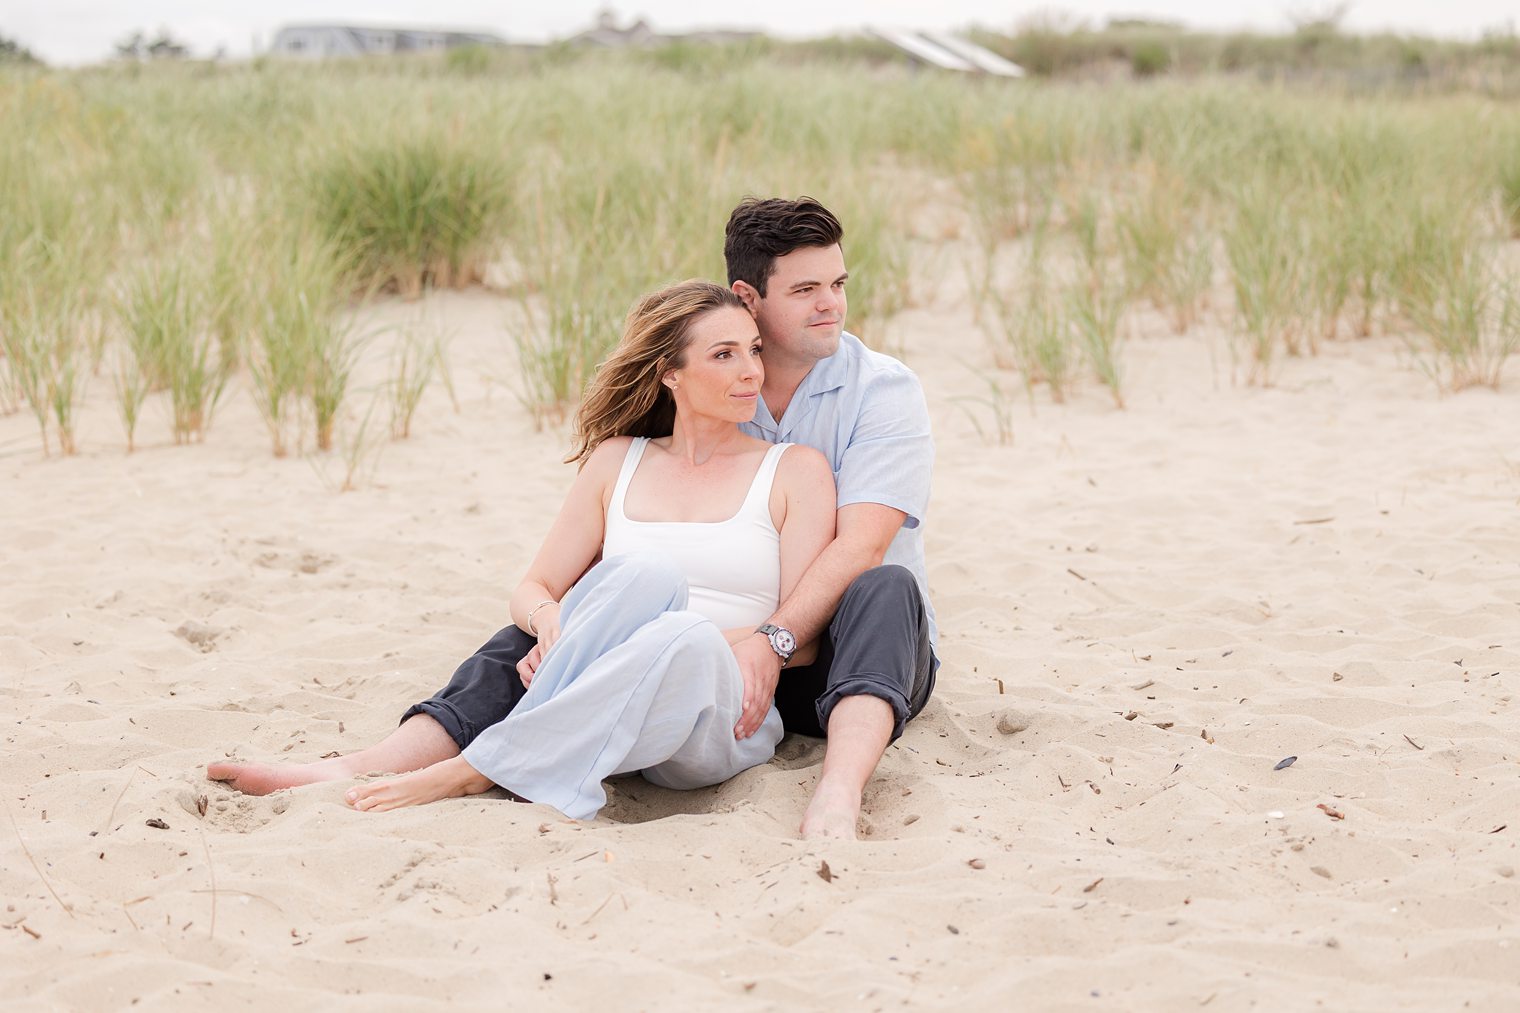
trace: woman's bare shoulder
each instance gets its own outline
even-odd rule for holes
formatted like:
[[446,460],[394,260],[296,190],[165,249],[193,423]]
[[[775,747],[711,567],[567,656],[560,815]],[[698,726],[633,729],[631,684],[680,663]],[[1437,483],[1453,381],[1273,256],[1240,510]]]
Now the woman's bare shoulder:
[[631,436],[612,436],[599,443],[586,460],[580,471],[580,477],[584,480],[600,483],[611,481],[615,479],[626,457],[633,440]]
[[831,488],[835,485],[833,471],[826,457],[815,448],[800,444],[793,444],[782,454],[778,465],[777,478],[789,486],[814,489],[823,484]]

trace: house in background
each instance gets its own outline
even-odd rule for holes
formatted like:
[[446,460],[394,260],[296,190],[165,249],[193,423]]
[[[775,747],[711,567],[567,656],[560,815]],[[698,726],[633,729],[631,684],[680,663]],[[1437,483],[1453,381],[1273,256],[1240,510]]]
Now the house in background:
[[615,13],[605,8],[598,15],[593,27],[570,36],[563,41],[570,45],[603,48],[643,47],[652,45],[660,39],[643,18],[632,21],[627,27],[619,27]]
[[677,42],[702,43],[721,43],[740,42],[761,36],[758,31],[723,29],[710,29],[676,34],[656,32],[642,17],[633,21],[624,27],[619,27],[617,16],[611,9],[603,9],[598,15],[594,26],[562,40],[572,46],[606,48],[650,47]]
[[285,25],[277,31],[268,51],[270,55],[319,59],[436,51],[465,46],[506,46],[506,39],[489,32],[456,30],[316,24]]

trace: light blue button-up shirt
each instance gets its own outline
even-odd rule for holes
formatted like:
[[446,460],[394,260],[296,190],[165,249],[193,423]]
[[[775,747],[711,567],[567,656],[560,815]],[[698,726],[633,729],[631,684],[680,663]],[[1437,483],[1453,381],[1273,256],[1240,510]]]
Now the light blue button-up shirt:
[[837,353],[818,362],[803,380],[778,423],[761,398],[753,421],[740,426],[749,434],[773,443],[790,442],[811,446],[824,454],[834,471],[840,507],[856,503],[877,503],[903,512],[908,516],[887,549],[883,562],[907,567],[917,579],[928,610],[931,643],[937,644],[937,626],[928,595],[923,539],[923,524],[929,500],[934,448],[923,390],[915,374],[897,359],[871,350],[852,334],[844,333]]

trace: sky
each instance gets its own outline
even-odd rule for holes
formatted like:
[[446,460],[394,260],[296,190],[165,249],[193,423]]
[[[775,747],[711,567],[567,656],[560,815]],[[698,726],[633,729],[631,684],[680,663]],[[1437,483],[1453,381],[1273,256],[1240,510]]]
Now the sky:
[[[152,33],[163,27],[200,57],[222,50],[229,56],[245,56],[268,43],[279,26],[291,21],[485,28],[516,41],[545,41],[586,28],[603,8],[611,7],[623,22],[642,15],[658,30],[677,31],[698,27],[756,28],[776,35],[802,37],[858,29],[868,25],[947,29],[976,24],[992,28],[1009,28],[1031,15],[1053,12],[1097,25],[1112,16],[1144,16],[1178,20],[1195,28],[1288,31],[1295,15],[1313,15],[1335,6],[1328,0],[1242,0],[1226,5],[1213,0],[1133,0],[1129,3],[1092,0],[1018,2],[1014,0],[774,0],[738,5],[717,5],[708,0],[633,0],[609,4],[602,0],[561,0],[554,4],[467,0],[321,0],[264,0],[255,4],[207,0],[136,0],[129,4],[99,0],[0,0],[0,35],[17,40],[50,64],[81,64],[110,57],[115,43],[139,29]],[[1486,29],[1516,25],[1520,5],[1514,0],[1363,0],[1352,2],[1343,26],[1352,31],[1396,31],[1474,39]]]

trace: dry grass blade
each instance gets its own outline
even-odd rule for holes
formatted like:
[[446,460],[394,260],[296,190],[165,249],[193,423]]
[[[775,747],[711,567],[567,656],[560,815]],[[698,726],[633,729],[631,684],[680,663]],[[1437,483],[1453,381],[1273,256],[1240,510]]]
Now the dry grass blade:
[[51,896],[68,915],[72,920],[74,916],[71,906],[61,899],[28,847],[8,803],[5,803],[5,810],[13,828],[23,852]]

